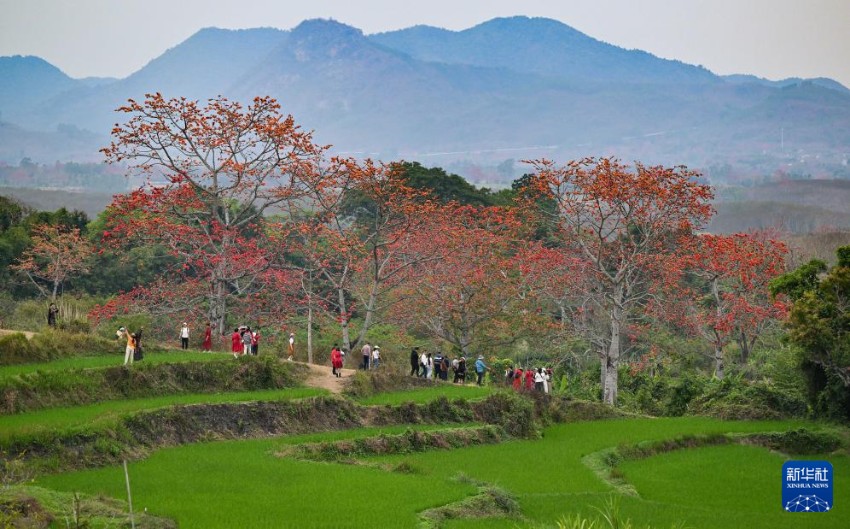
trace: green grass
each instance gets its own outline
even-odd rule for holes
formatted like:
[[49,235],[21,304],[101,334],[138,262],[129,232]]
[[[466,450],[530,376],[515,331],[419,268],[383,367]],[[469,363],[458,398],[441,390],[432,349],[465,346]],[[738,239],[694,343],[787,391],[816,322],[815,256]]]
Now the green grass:
[[422,404],[444,397],[450,400],[461,398],[468,400],[472,400],[484,398],[491,394],[494,390],[488,387],[479,387],[473,384],[468,384],[464,386],[444,384],[436,384],[432,387],[420,388],[402,391],[382,393],[358,399],[357,402],[363,405],[397,405],[410,402]]
[[[335,439],[349,439],[368,435],[402,433],[406,426],[311,435],[280,439],[208,443],[159,451],[147,460],[129,464],[135,508],[180,520],[180,527],[247,527],[254,528],[311,527],[353,527],[408,528],[416,526],[418,511],[458,500],[475,492],[475,486],[446,482],[438,478],[408,474],[392,473],[368,467],[309,462],[275,457],[272,453],[285,444]],[[39,479],[40,484],[63,490],[82,490],[125,498],[122,472],[119,466]]]
[[[270,455],[282,444],[349,438],[373,433],[371,429],[269,440],[211,443],[161,450],[148,459],[131,465],[136,506],[177,519],[182,527],[415,527],[419,511],[473,495],[474,487],[453,480],[460,473],[499,486],[517,497],[527,521],[482,518],[450,521],[446,527],[489,527],[512,528],[554,523],[565,514],[578,513],[595,518],[612,489],[581,463],[582,456],[608,447],[693,434],[782,431],[806,426],[815,430],[818,426],[798,421],[727,422],[706,418],[598,420],[547,427],[543,439],[410,454],[367,458],[371,462],[393,465],[404,461],[413,473],[399,474],[368,467],[280,459]],[[620,514],[641,526],[668,527],[679,519],[692,528],[772,527],[847,527],[838,505],[850,505],[850,466],[846,456],[830,457],[836,476],[836,512],[827,514],[791,517],[782,511],[778,497],[783,457],[761,448],[732,445],[681,451],[623,465],[626,473],[644,497],[621,497]],[[61,490],[77,490],[123,497],[122,474],[116,467],[45,477],[38,481]],[[380,429],[387,433],[404,431],[405,427]],[[760,497],[752,508],[746,498]],[[675,458],[668,465],[662,461],[667,457]],[[730,450],[717,455],[715,449]]]
[[[24,374],[34,373],[40,371],[44,372],[102,368],[123,365],[124,353],[116,348],[116,354],[112,356],[85,356],[59,359],[47,362],[6,366],[0,366],[0,380]],[[207,361],[211,361],[233,359],[232,355],[221,353],[205,353],[186,351],[175,351],[171,352],[159,352],[145,353],[144,364],[156,364]]]
[[253,401],[274,401],[303,398],[329,394],[325,390],[310,388],[289,388],[282,389],[227,393],[176,395],[137,399],[105,402],[91,405],[65,408],[54,408],[12,415],[0,416],[0,442],[12,437],[54,430],[86,429],[96,425],[114,422],[119,418],[133,413],[175,405],[208,404]]

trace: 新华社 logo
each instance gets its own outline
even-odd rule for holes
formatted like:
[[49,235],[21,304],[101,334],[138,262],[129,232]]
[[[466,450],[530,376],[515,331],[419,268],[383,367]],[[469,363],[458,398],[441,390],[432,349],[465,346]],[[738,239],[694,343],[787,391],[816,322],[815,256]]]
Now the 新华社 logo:
[[790,512],[829,512],[833,507],[833,467],[828,461],[810,461],[800,460],[787,462],[783,465],[782,474],[782,501],[784,510]]

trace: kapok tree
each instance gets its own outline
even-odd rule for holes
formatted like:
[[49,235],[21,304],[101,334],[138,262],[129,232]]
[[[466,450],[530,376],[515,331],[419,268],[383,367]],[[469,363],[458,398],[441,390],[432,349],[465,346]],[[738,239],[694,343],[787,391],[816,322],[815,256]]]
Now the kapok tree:
[[43,295],[55,301],[62,286],[72,275],[88,273],[91,259],[94,254],[94,247],[80,232],[78,228],[42,224],[33,229],[31,246],[25,250],[15,264],[11,268],[27,276]]
[[[393,299],[388,293],[403,282],[410,267],[424,258],[423,253],[411,251],[411,241],[429,217],[435,206],[425,192],[410,187],[398,167],[373,163],[370,159],[362,162],[336,159],[322,168],[321,176],[310,185],[310,193],[290,211],[292,241],[303,269],[327,286],[311,290],[311,296],[323,291],[330,294],[321,299],[319,305],[333,310],[340,325],[342,345],[347,351],[361,343],[377,317]],[[361,317],[357,336],[352,338],[350,322],[355,315]]]
[[[310,133],[300,130],[291,116],[283,116],[276,100],[267,97],[257,98],[247,107],[220,97],[201,105],[186,98],[168,99],[154,93],[141,102],[131,101],[117,111],[130,115],[128,123],[114,126],[112,144],[103,151],[109,163],[128,163],[130,170],[149,176],[149,184],[127,195],[118,196],[108,210],[108,226],[103,239],[116,246],[147,243],[163,245],[177,260],[177,266],[163,271],[164,295],[140,291],[151,306],[174,312],[198,311],[198,299],[203,299],[208,319],[220,333],[224,333],[228,308],[258,291],[263,283],[261,277],[269,268],[264,243],[263,214],[271,208],[298,199],[305,193],[307,181],[315,174],[323,149],[313,143]],[[197,287],[193,294],[186,293],[180,305],[167,295],[167,284],[186,282]]]
[[558,166],[547,160],[533,161],[535,189],[554,201],[557,206],[551,216],[567,245],[572,246],[590,262],[591,279],[598,294],[598,303],[606,319],[607,332],[604,345],[599,354],[602,366],[604,402],[612,405],[616,402],[618,387],[618,371],[622,350],[622,332],[635,308],[644,303],[648,297],[645,281],[675,249],[678,239],[691,234],[709,219],[712,211],[709,202],[713,196],[710,187],[697,181],[698,173],[679,167],[645,166],[639,163],[629,167],[612,158],[589,158]]
[[418,327],[434,337],[450,344],[466,357],[485,352],[495,346],[509,344],[517,338],[516,328],[523,328],[523,320],[534,315],[527,310],[532,306],[518,256],[523,241],[519,235],[523,227],[514,212],[498,208],[479,208],[451,203],[441,207],[430,216],[428,225],[421,230],[411,249],[428,255],[417,264],[412,275],[397,293],[405,300],[394,308],[393,317],[399,323]]
[[685,269],[698,281],[678,284],[678,294],[687,298],[686,316],[690,319],[690,326],[712,344],[716,378],[721,379],[725,377],[724,348],[731,340],[737,339],[741,348],[741,358],[744,363],[767,322],[783,319],[787,309],[785,304],[772,298],[768,286],[769,282],[784,271],[784,257],[787,251],[783,242],[771,239],[761,233],[740,233],[732,235],[701,235],[694,242],[694,247],[685,254]]

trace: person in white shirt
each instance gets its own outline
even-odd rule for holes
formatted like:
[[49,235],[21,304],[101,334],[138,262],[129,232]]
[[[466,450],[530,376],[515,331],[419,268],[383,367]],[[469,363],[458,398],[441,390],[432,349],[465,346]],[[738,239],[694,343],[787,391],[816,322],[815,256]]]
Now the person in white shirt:
[[372,350],[372,369],[377,369],[380,363],[380,349],[378,345],[375,345]]
[[288,361],[292,361],[294,357],[295,351],[295,335],[294,333],[290,333],[288,343],[289,343],[288,350],[289,354],[288,359]]
[[188,349],[189,343],[189,328],[187,322],[183,322],[182,327],[180,332],[181,344],[182,349],[184,350]]
[[543,392],[544,389],[543,384],[544,377],[542,368],[538,368],[534,373],[534,385],[536,391]]

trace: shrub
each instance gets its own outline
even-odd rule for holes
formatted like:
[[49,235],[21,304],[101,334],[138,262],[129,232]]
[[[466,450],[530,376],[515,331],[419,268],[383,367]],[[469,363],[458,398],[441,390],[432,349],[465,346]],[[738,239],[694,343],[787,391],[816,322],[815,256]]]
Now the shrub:
[[0,356],[0,365],[10,365],[31,362],[35,359],[35,351],[32,345],[23,333],[15,333],[0,337],[0,352],[3,352]]

